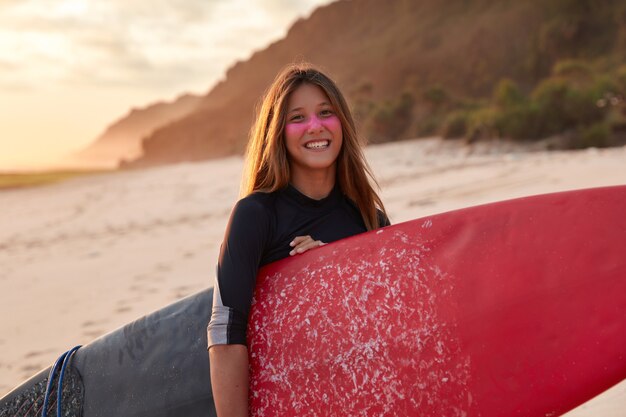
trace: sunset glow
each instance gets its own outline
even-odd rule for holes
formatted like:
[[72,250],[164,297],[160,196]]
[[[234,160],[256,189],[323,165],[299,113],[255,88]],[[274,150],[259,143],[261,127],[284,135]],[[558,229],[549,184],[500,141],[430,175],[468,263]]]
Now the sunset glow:
[[126,114],[133,107],[142,107],[156,101],[171,100],[184,93],[205,94],[235,61],[247,59],[253,51],[262,49],[271,42],[283,36],[296,18],[307,15],[316,7],[331,2],[327,0],[306,0],[287,2],[266,0],[253,2],[235,1],[176,0],[155,2],[144,0],[129,2],[97,0],[24,0],[0,2],[0,170],[25,169],[53,166],[57,159],[90,143],[110,124]]

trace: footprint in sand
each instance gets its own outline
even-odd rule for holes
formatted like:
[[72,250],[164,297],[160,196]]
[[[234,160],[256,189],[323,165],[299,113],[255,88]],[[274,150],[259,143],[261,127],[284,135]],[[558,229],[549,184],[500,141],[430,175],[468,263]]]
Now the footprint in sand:
[[175,299],[179,299],[189,295],[191,287],[187,286],[179,286],[177,287],[172,289],[172,295]]
[[31,351],[25,354],[24,357],[25,359],[29,359],[35,357],[45,355],[49,353],[55,351],[52,349],[46,349],[48,350],[36,351]]
[[23,373],[22,377],[25,378],[29,377],[36,372],[37,372],[43,369],[44,365],[40,364],[36,363],[38,364],[28,364],[21,367],[20,366],[20,371],[24,372]]
[[419,200],[413,200],[409,201],[408,205],[404,206],[406,207],[425,206],[431,205],[435,204],[435,201],[430,199],[421,199]]
[[159,262],[156,266],[156,271],[163,272],[169,271],[171,270],[171,266],[166,264],[160,263]]
[[150,273],[148,277],[144,280],[150,283],[152,283],[163,282],[167,274],[164,274],[165,270],[162,270],[156,269]]
[[132,310],[133,309],[129,306],[124,304],[120,304],[115,310],[115,312],[120,313],[124,313]]
[[142,281],[146,281],[151,279],[150,275],[148,274],[138,274],[140,275],[136,275],[133,277],[133,281],[137,282],[137,281],[141,282]]
[[156,275],[151,277],[151,282],[163,282],[165,278],[161,275]]
[[81,323],[82,330],[83,328],[82,335],[88,337],[92,339],[97,337],[103,334],[105,332],[99,326],[102,324],[106,323],[106,320],[88,320]]
[[81,323],[81,327],[86,328],[93,327],[100,324],[105,323],[106,320],[88,320]]
[[82,335],[88,337],[92,339],[94,339],[100,336],[105,333],[105,331],[100,329],[92,329],[94,330],[84,331],[83,330]]

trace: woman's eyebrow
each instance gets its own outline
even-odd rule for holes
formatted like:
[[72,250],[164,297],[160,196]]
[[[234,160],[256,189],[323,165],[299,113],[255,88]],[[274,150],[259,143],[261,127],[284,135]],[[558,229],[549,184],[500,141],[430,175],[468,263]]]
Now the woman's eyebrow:
[[[317,107],[326,106],[333,106],[328,102],[324,101],[317,104]],[[289,112],[287,113],[291,113],[296,111],[300,111],[304,109],[303,107],[297,107],[287,111]]]

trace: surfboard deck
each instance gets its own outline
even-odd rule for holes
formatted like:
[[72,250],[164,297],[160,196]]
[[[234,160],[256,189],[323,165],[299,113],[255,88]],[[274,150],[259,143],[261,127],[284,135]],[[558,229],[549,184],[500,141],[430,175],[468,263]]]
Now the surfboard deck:
[[[626,187],[611,187],[531,197],[464,209],[420,219],[346,239],[262,268],[249,323],[252,415],[258,416],[326,415],[409,416],[557,416],[626,378]],[[72,405],[69,415],[89,417],[117,415],[130,416],[214,416],[205,331],[211,309],[212,289],[181,300],[90,343],[76,353],[68,379],[73,388],[64,394],[64,404]],[[48,370],[43,370],[0,400],[0,417],[39,416]]]
[[564,413],[626,378],[626,187],[613,187],[538,196],[469,208],[400,224],[318,248],[308,256],[288,259],[261,270],[249,327],[252,372],[251,397],[253,415],[450,416],[553,416]]

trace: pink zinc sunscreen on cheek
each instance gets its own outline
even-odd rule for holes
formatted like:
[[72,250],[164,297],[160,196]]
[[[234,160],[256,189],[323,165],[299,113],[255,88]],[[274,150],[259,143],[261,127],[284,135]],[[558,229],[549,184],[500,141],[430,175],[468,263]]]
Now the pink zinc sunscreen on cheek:
[[290,123],[288,122],[285,127],[285,133],[289,136],[299,137],[303,135],[306,131],[307,129],[307,125],[303,123]]
[[302,136],[308,131],[315,128],[324,127],[326,130],[333,131],[341,128],[341,123],[339,119],[336,115],[332,115],[332,116],[324,118],[320,118],[317,116],[310,117],[308,121],[304,123],[300,123],[288,122],[285,127],[285,133],[290,136]]
[[341,129],[341,123],[339,119],[336,115],[333,115],[329,117],[321,120],[322,125],[327,129],[331,131],[338,129]]

